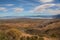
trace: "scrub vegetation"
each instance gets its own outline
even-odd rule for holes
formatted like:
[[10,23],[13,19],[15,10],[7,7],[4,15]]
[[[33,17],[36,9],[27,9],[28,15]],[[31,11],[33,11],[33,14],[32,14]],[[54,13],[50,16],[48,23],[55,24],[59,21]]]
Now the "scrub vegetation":
[[60,20],[58,19],[12,19],[8,20],[10,19],[6,19],[4,20],[0,20],[0,40],[60,40]]

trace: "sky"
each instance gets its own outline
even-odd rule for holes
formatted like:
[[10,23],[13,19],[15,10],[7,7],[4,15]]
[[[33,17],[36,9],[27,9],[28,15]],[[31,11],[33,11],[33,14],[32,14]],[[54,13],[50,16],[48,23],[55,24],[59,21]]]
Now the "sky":
[[60,0],[0,0],[0,17],[7,16],[31,16],[44,15],[48,16],[51,15],[59,15],[60,13]]

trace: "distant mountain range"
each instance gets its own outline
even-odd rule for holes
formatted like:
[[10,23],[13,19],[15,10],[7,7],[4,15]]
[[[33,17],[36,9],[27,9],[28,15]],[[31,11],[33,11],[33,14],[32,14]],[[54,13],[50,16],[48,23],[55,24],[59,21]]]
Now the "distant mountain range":
[[60,14],[56,15],[52,15],[48,16],[50,15],[45,16],[47,15],[43,15],[31,16],[22,16],[24,17],[18,16],[8,16],[0,17],[0,19],[8,19],[19,18],[37,18],[41,19],[39,18],[44,19],[60,19]]
[[60,14],[56,15],[55,14],[55,18],[56,18],[60,19]]
[[5,17],[0,17],[0,19],[9,19],[18,18],[22,18],[24,17],[16,16],[3,16]]
[[60,19],[60,14],[56,15],[46,15],[48,16],[44,15],[45,16],[41,15],[33,16],[28,16],[31,17],[35,17],[40,18],[38,17],[43,18],[51,19],[50,18],[56,19]]

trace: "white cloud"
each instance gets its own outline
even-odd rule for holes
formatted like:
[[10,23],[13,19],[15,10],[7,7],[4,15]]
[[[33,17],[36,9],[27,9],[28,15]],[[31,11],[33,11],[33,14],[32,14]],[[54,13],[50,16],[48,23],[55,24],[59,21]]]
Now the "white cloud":
[[14,6],[14,4],[5,4],[5,6]]
[[60,4],[56,4],[55,6],[59,8],[60,8]]
[[0,4],[0,6],[14,6],[14,4]]
[[[38,13],[48,13],[54,15],[60,14],[60,4],[45,4],[38,6],[29,12]],[[50,7],[54,7],[54,6],[58,7],[55,9],[51,8],[50,10]]]
[[56,4],[44,4],[39,6],[38,6],[35,8],[34,8],[33,12],[41,12],[45,10],[47,8],[49,8],[55,5]]
[[60,10],[57,10],[49,9],[44,11],[46,12],[44,13],[49,13],[54,15],[59,14],[60,14]]
[[47,2],[52,2],[54,0],[40,0],[40,2],[46,3]]
[[22,8],[13,8],[14,12],[19,13],[25,10]]
[[53,9],[48,9],[43,12],[48,13],[55,15],[60,14],[60,4],[56,4],[54,5],[58,8],[55,9],[51,8]]
[[7,8],[3,7],[0,7],[0,11],[4,12],[8,11]]

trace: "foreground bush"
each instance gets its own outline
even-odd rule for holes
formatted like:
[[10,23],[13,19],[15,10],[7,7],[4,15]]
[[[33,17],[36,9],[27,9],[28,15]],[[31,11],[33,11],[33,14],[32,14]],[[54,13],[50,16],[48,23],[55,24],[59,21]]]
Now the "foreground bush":
[[36,36],[31,36],[33,37],[21,37],[20,40],[44,40],[44,38]]
[[22,32],[16,29],[10,29],[5,31],[0,31],[0,40],[20,40],[21,33]]
[[28,37],[30,36],[25,37],[27,36],[22,36],[22,32],[20,30],[16,29],[11,29],[4,31],[0,31],[0,40],[44,40],[44,39],[38,36],[34,36]]
[[7,31],[6,32],[6,36],[8,36],[9,40],[20,40],[20,35],[21,37],[22,32],[18,31],[20,30],[15,29],[11,29]]
[[0,31],[0,40],[44,40],[41,35],[39,38],[38,36],[26,37],[25,36],[21,37],[22,33],[19,29],[13,28],[9,29],[8,29],[4,31],[5,30]]
[[2,31],[0,31],[0,40],[8,40],[8,38],[4,32]]

